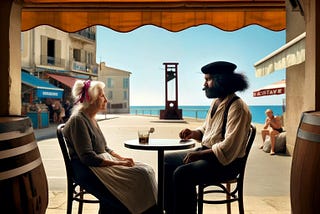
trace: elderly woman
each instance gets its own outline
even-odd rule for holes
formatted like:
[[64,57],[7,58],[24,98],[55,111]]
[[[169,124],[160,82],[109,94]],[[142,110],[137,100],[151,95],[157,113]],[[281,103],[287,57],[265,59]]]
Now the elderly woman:
[[157,192],[155,178],[153,169],[149,166],[145,164],[137,162],[130,158],[123,157],[108,147],[103,134],[95,118],[96,114],[101,110],[105,110],[107,102],[104,92],[105,83],[98,81],[83,81],[77,80],[73,86],[72,93],[76,101],[76,107],[66,125],[64,129],[64,134],[69,143],[68,145],[69,151],[72,161],[73,171],[76,181],[89,192],[96,196],[100,201],[100,213],[137,213],[157,213],[156,198]]

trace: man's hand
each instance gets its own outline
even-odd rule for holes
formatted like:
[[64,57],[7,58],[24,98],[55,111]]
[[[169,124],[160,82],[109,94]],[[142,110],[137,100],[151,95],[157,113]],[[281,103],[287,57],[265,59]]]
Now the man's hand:
[[268,125],[270,125],[271,121],[271,119],[269,118],[267,118],[266,123]]
[[192,131],[189,129],[184,129],[179,133],[179,137],[184,140],[187,140],[192,138],[193,136],[193,131]]
[[212,150],[210,149],[205,149],[207,150],[195,151],[191,152],[187,154],[183,161],[186,164],[191,162],[195,162],[195,161],[207,159],[212,155],[214,155]]
[[191,152],[187,154],[183,161],[185,164],[196,161],[202,159],[201,157],[202,157],[201,151],[193,151],[195,152]]
[[201,141],[203,136],[203,135],[201,131],[197,130],[191,130],[187,128],[185,129],[184,129],[179,133],[179,137],[183,140],[196,139],[194,140]]

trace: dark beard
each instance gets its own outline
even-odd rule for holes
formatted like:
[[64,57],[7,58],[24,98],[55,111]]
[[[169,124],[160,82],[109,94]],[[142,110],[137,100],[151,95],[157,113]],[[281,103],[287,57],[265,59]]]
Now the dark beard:
[[206,87],[202,89],[204,90],[207,97],[208,98],[221,98],[225,97],[225,93],[219,88],[212,86],[214,87],[209,88],[211,87]]

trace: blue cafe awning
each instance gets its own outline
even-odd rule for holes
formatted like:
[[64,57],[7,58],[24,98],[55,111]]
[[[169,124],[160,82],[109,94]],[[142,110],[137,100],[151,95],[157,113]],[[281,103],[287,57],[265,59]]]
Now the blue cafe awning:
[[63,92],[64,90],[57,87],[30,74],[22,71],[21,74],[22,75],[21,78],[22,83],[36,89],[36,96],[39,98],[52,98],[61,99],[63,94]]

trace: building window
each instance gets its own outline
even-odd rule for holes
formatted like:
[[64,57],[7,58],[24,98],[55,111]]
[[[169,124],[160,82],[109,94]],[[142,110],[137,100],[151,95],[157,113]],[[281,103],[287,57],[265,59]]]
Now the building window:
[[112,100],[113,98],[113,91],[108,91],[107,98],[108,100]]
[[81,62],[81,50],[79,49],[73,49],[73,55],[74,61]]
[[111,108],[114,109],[122,109],[123,107],[122,103],[117,103],[119,104],[111,104]]
[[53,39],[48,38],[47,43],[47,48],[48,64],[51,65],[55,65],[55,40]]
[[61,40],[57,40],[50,38],[47,37],[43,35],[41,35],[41,58],[40,60],[42,65],[47,65],[64,66],[64,62],[62,58],[61,60]]
[[107,81],[107,87],[109,88],[113,88],[114,86],[114,80],[112,78],[108,78]]
[[93,61],[93,53],[89,52],[88,54],[87,52],[87,59],[86,63],[91,65],[94,64]]
[[128,95],[127,91],[123,91],[123,99],[126,100],[128,99]]
[[128,89],[129,87],[129,78],[123,78],[123,87],[124,89]]

